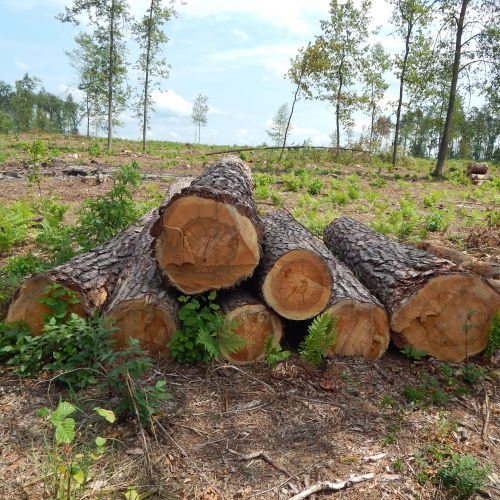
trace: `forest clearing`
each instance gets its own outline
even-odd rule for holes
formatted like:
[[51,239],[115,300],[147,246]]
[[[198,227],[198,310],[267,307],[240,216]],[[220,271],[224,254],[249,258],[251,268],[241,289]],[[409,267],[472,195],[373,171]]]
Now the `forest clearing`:
[[[498,359],[499,323],[487,324],[492,333],[486,351],[470,358],[472,351],[450,361],[434,359],[421,349],[391,345],[375,354],[360,350],[365,357],[320,352],[317,365],[301,353],[311,319],[324,309],[328,300],[315,312],[304,312],[304,320],[282,318],[281,345],[289,357],[277,348],[252,354],[264,358],[246,365],[223,349],[212,357],[195,350],[176,351],[178,363],[145,339],[152,361],[129,364],[145,355],[136,345],[121,360],[108,347],[106,321],[79,322],[67,315],[82,302],[64,304],[68,296],[55,287],[42,300],[30,297],[26,314],[35,315],[40,307],[55,316],[38,320],[49,343],[37,346],[4,323],[0,339],[1,379],[0,409],[1,491],[2,498],[112,498],[291,498],[325,480],[337,484],[346,498],[457,498],[475,494],[494,499],[499,493]],[[18,138],[2,136],[1,191],[1,311],[4,318],[15,290],[33,273],[49,273],[49,268],[65,263],[78,249],[87,251],[111,237],[112,222],[123,228],[130,222],[158,207],[177,183],[182,190],[220,159],[226,172],[244,164],[251,173],[256,218],[264,218],[264,233],[269,224],[291,224],[268,214],[278,211],[299,222],[302,232],[322,238],[324,229],[343,216],[415,248],[428,248],[472,271],[491,292],[488,301],[494,308],[500,265],[498,165],[488,164],[492,179],[475,186],[469,181],[466,161],[450,161],[445,179],[429,177],[430,161],[408,158],[397,169],[378,155],[331,149],[289,149],[280,163],[278,149],[238,152],[229,165],[218,151],[234,149],[152,141],[144,154],[139,142],[115,140],[114,153],[107,153],[101,141],[75,137],[26,135]],[[203,307],[214,303],[209,297],[194,307],[193,302],[178,302],[177,308],[191,304],[195,313],[181,315],[184,333],[189,331],[189,318],[207,315],[207,325],[222,327]],[[474,319],[456,312],[455,337],[462,340],[473,330]],[[60,420],[73,418],[76,423],[59,442],[51,437]],[[37,178],[31,177],[34,143],[44,152]],[[56,335],[62,335],[61,357],[51,355]],[[280,295],[264,296],[268,304],[280,311]],[[64,344],[73,342],[86,352],[80,359]],[[174,257],[166,259],[168,279],[186,279],[171,272]],[[61,400],[72,407],[52,417]],[[133,331],[138,315],[125,324]],[[15,358],[8,347],[16,337]],[[127,372],[113,372],[113,367],[126,366]],[[91,375],[77,368],[93,366]],[[169,250],[176,239],[164,239]],[[203,281],[199,292],[212,287]],[[335,234],[354,234],[352,228]],[[36,352],[45,359],[28,358]],[[337,323],[337,341],[343,328]],[[80,345],[74,335],[83,335]]]

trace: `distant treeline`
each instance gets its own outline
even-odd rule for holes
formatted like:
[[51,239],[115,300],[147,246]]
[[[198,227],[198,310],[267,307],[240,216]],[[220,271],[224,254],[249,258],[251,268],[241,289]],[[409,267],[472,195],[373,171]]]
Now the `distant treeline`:
[[69,93],[64,99],[46,91],[42,86],[39,79],[25,74],[23,78],[15,82],[14,86],[0,80],[0,133],[17,133],[26,132],[34,129],[46,132],[70,134],[78,133],[78,127],[82,117],[79,105]]

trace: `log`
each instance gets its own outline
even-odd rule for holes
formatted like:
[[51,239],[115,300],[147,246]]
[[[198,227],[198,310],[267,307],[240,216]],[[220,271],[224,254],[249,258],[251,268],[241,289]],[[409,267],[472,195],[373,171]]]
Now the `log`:
[[330,300],[333,281],[328,261],[330,254],[324,244],[296,221],[288,212],[280,211],[268,215],[263,219],[264,225],[263,254],[262,260],[257,270],[253,283],[254,287],[263,298],[267,305],[279,314],[287,319],[298,320],[310,319],[323,311]]
[[[46,287],[56,284],[63,286],[74,292],[79,301],[77,304],[69,304],[68,310],[81,316],[86,316],[101,309],[114,291],[117,281],[129,258],[132,254],[139,235],[150,214],[148,214],[137,223],[130,226],[120,233],[91,251],[79,255],[67,262],[46,272],[37,274],[27,279],[15,293],[6,318],[7,322],[23,321],[29,326],[32,334],[37,335],[42,333],[45,315],[50,311],[38,301],[45,293]],[[64,300],[64,296],[58,298]]]
[[398,242],[373,231],[359,222],[347,217],[340,217],[325,228],[324,239],[329,248],[348,265],[360,280],[386,307],[389,313],[393,341],[399,348],[410,346],[441,360],[459,362],[470,356],[480,353],[486,346],[492,320],[500,305],[500,296],[476,275],[462,270],[454,264],[424,251]]
[[259,262],[261,253],[260,248],[261,226],[255,203],[252,198],[252,183],[250,171],[240,160],[234,157],[229,157],[213,163],[197,178],[191,184],[161,206],[158,220],[153,229],[155,257],[167,281],[186,294],[194,294],[208,291],[233,287],[252,275]]
[[152,237],[150,233],[153,223],[158,219],[158,210],[154,210],[149,216],[137,240],[133,254],[119,277],[113,296],[105,308],[105,315],[113,321],[113,325],[116,329],[113,335],[117,348],[122,348],[127,346],[130,337],[138,339],[142,348],[148,351],[151,357],[168,358],[169,354],[168,344],[174,332],[179,326],[177,317],[178,305],[174,292],[164,284],[156,262],[151,255],[151,249]]
[[264,343],[269,336],[273,336],[273,347],[279,343],[283,334],[283,326],[280,317],[259,300],[247,291],[240,289],[219,293],[217,301],[227,322],[235,321],[238,326],[232,331],[246,340],[246,345],[237,351],[228,354],[224,356],[228,361],[238,364],[248,363],[260,360],[264,357]]
[[472,174],[486,174],[488,170],[488,167],[486,163],[476,163],[472,162],[468,164],[467,169],[467,175]]
[[358,280],[346,265],[332,257],[328,261],[333,280],[331,299],[326,310],[333,316],[337,317],[337,335],[335,343],[328,353],[329,356],[338,355],[361,356],[368,359],[379,359],[386,351],[390,341],[389,320],[385,309],[379,302]]
[[481,185],[483,182],[488,181],[493,179],[491,175],[489,174],[470,174],[469,177],[471,180],[472,184],[477,185]]

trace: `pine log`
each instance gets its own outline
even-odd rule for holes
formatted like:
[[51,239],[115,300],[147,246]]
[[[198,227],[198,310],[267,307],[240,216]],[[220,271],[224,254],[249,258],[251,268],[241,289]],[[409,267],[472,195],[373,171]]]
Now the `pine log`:
[[260,221],[252,195],[252,182],[249,169],[236,157],[229,157],[216,162],[209,167],[187,187],[170,199],[160,209],[159,218],[153,229],[155,257],[167,281],[186,294],[192,294],[232,287],[252,275],[260,259],[260,239],[261,231]]
[[247,291],[240,289],[219,293],[217,301],[227,322],[237,322],[237,327],[232,331],[246,340],[246,344],[240,350],[224,355],[228,361],[239,364],[257,361],[264,357],[264,343],[269,336],[273,336],[273,347],[280,343],[283,333],[283,325],[278,315]]
[[337,317],[337,335],[335,344],[327,354],[331,355],[359,355],[369,359],[379,359],[387,349],[390,340],[389,321],[385,308],[379,302],[358,280],[347,266],[332,256],[328,262],[333,279],[332,292],[331,298],[326,310],[333,316]]
[[488,170],[488,167],[486,163],[474,163],[472,162],[468,164],[467,170],[467,174],[486,174]]
[[493,179],[491,175],[489,174],[470,174],[469,177],[473,185],[481,185],[483,182],[488,181]]
[[295,220],[288,212],[280,211],[267,215],[263,220],[264,226],[263,255],[261,263],[257,269],[253,285],[269,307],[285,318],[295,320],[302,320],[311,318],[322,312],[326,307],[330,299],[333,281],[328,261],[330,254],[322,241],[317,238]]
[[386,307],[389,313],[393,340],[398,348],[410,346],[442,360],[457,362],[481,352],[487,344],[491,322],[500,306],[500,296],[476,275],[462,270],[450,261],[436,257],[429,253],[401,243],[373,231],[359,222],[347,217],[341,217],[332,222],[324,231],[324,241],[338,257],[345,262],[361,281]]
[[175,295],[164,283],[156,262],[151,255],[151,249],[152,237],[150,233],[153,223],[158,219],[158,210],[154,210],[149,216],[138,238],[133,254],[119,278],[112,298],[105,308],[105,315],[113,320],[113,325],[116,329],[113,335],[118,348],[126,347],[130,337],[138,339],[142,348],[148,351],[151,357],[169,358],[169,352],[168,345],[174,332],[179,326],[177,318],[178,307]]
[[[151,214],[147,214],[138,223],[130,226],[120,233],[91,251],[79,255],[67,262],[46,272],[37,274],[27,279],[15,293],[6,318],[7,322],[23,321],[29,326],[32,334],[37,335],[42,333],[45,315],[50,311],[38,301],[45,293],[48,286],[58,284],[74,292],[80,302],[68,305],[68,310],[82,316],[86,316],[101,309],[112,294],[120,274],[127,264],[129,258],[132,254],[139,234]],[[63,300],[64,296],[59,298]]]

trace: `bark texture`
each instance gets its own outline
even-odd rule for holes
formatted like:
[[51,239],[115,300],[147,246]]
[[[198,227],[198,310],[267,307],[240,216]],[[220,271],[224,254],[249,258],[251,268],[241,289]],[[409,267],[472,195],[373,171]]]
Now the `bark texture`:
[[221,308],[221,312],[225,315],[228,322],[234,321],[237,325],[233,331],[246,340],[246,345],[239,350],[225,356],[227,360],[236,363],[247,363],[263,359],[265,341],[269,336],[273,336],[273,347],[279,343],[283,334],[283,325],[278,315],[270,309],[261,301],[244,289],[236,289],[229,292],[223,292],[218,295],[217,302]]
[[152,237],[150,233],[153,224],[158,216],[158,211],[154,210],[149,216],[137,240],[133,254],[119,278],[112,298],[105,308],[105,312],[108,317],[114,320],[114,325],[117,329],[114,335],[118,347],[125,347],[130,337],[139,339],[142,348],[148,351],[150,355],[165,358],[169,355],[168,344],[174,331],[179,327],[177,318],[178,308],[177,302],[174,292],[165,285],[155,261],[151,255],[151,249]]
[[33,334],[40,334],[43,329],[44,316],[50,311],[39,301],[48,286],[55,284],[61,285],[75,292],[80,302],[69,306],[69,310],[84,316],[102,308],[113,292],[119,277],[133,252],[139,235],[144,225],[151,218],[149,213],[141,219],[138,223],[131,226],[93,250],[79,255],[64,264],[44,273],[40,273],[28,278],[16,292],[14,296],[7,315],[7,321],[24,321],[29,325]]
[[325,228],[324,239],[329,248],[356,274],[362,282],[386,307],[390,315],[393,342],[399,347],[412,346],[437,358],[450,361],[460,361],[483,350],[486,345],[492,319],[500,305],[500,296],[477,276],[462,270],[450,261],[436,257],[429,253],[398,242],[373,231],[359,222],[347,217],[340,217]]
[[468,164],[467,170],[467,174],[480,174],[485,175],[488,171],[488,167],[486,163],[472,163],[472,162]]
[[347,266],[332,256],[328,261],[329,268],[333,278],[332,293],[327,309],[331,314],[337,317],[337,339],[329,354],[360,355],[369,359],[379,359],[387,349],[390,340],[389,321],[385,308],[358,280]]
[[250,171],[241,161],[234,157],[229,157],[213,163],[197,178],[161,205],[159,218],[152,231],[155,241],[154,246],[156,259],[167,280],[184,293],[193,294],[207,291],[233,287],[243,280],[251,276],[260,259],[261,222],[252,197],[252,181]]
[[263,254],[262,260],[256,272],[254,285],[269,306],[286,318],[296,320],[309,319],[323,311],[330,300],[332,283],[331,272],[327,262],[331,256],[324,243],[297,222],[288,212],[280,211],[268,215],[263,219],[264,225]]

